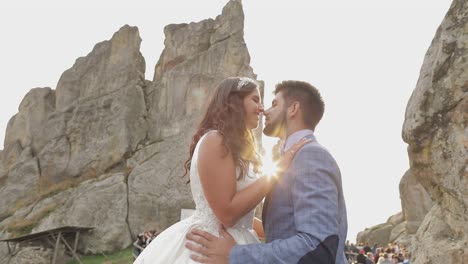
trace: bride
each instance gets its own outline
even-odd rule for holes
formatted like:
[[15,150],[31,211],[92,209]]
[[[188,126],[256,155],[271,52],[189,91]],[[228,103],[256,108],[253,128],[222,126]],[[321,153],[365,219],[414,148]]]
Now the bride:
[[[224,227],[239,244],[260,243],[258,236],[263,237],[263,228],[260,220],[254,217],[254,209],[270,190],[275,181],[275,177],[259,177],[261,173],[261,162],[252,130],[258,127],[260,116],[263,111],[259,89],[255,81],[244,77],[233,77],[223,80],[217,87],[205,114],[194,135],[190,148],[190,156],[185,165],[186,175],[189,171],[191,192],[197,208],[193,215],[169,227],[151,242],[135,260],[134,264],[179,263],[197,263],[190,258],[191,251],[185,247],[187,233],[194,228],[202,229],[214,235],[219,236],[220,225]],[[284,171],[291,161],[295,153],[288,152],[279,160],[280,170]],[[305,142],[301,141],[295,145],[296,152]]]

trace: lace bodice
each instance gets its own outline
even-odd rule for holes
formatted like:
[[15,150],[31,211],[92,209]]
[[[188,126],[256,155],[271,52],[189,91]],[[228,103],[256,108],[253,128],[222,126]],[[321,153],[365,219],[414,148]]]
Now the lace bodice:
[[[199,218],[201,220],[205,223],[207,228],[210,229],[217,230],[219,226],[220,222],[214,214],[212,210],[209,206],[204,194],[201,184],[198,172],[198,153],[199,147],[206,135],[205,133],[200,139],[194,151],[191,162],[190,175],[190,180],[191,190],[196,207],[193,217]],[[252,229],[252,226],[255,209],[254,209],[242,217],[232,228],[236,229],[239,228],[245,228]],[[243,179],[237,181],[237,190],[239,191],[253,183],[256,179],[255,173],[251,167],[248,173]],[[241,170],[237,169],[237,174],[239,174]]]

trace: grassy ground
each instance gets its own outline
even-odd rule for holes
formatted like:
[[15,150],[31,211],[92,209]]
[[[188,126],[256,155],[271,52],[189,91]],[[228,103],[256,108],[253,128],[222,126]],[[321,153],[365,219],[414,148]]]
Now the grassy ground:
[[[100,254],[100,255],[85,256],[81,256],[80,259],[83,264],[129,264],[133,263],[132,251],[132,247],[120,251],[109,254],[104,255]],[[77,264],[79,263],[75,260],[68,263],[66,264]]]

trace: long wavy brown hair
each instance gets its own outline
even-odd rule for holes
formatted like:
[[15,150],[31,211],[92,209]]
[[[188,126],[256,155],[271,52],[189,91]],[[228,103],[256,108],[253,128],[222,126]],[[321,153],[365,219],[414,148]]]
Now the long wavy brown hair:
[[197,143],[204,134],[212,130],[217,130],[222,137],[222,143],[225,149],[224,155],[232,154],[235,164],[241,171],[238,179],[244,178],[250,165],[253,165],[254,171],[258,172],[261,165],[260,156],[257,150],[255,137],[252,131],[246,127],[246,114],[243,101],[245,97],[258,88],[258,84],[251,79],[243,77],[231,77],[223,80],[216,88],[208,105],[206,112],[195,133],[192,139],[189,151],[189,157],[185,163],[185,171],[184,176],[186,176],[190,169],[192,159]]

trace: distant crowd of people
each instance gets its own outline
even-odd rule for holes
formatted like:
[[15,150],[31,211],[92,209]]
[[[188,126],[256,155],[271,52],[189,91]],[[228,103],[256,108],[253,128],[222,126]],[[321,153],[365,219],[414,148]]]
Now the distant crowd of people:
[[150,231],[145,231],[137,235],[137,239],[133,244],[133,257],[136,258],[144,249],[147,245],[149,245],[152,240],[160,234],[155,230],[148,230]]
[[371,247],[367,244],[360,243],[356,245],[346,240],[345,248],[346,256],[349,262],[357,264],[410,264],[409,260],[410,256],[409,252],[405,246],[394,243],[390,243],[386,246],[380,246],[376,244]]

